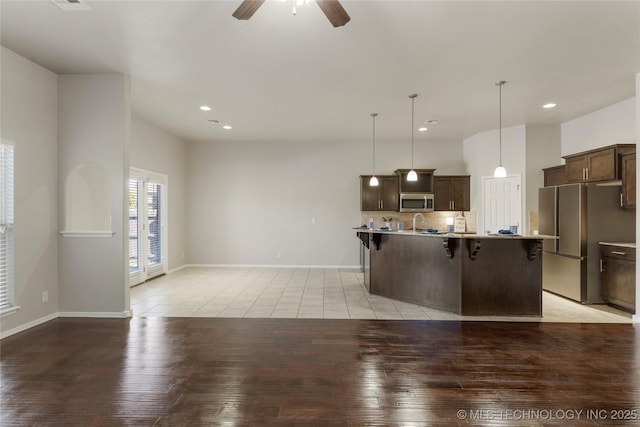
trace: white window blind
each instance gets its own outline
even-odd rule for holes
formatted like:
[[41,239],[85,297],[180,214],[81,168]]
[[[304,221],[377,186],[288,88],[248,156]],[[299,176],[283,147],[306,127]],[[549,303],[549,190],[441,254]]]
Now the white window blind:
[[129,268],[130,274],[139,272],[140,268],[140,260],[139,256],[140,250],[139,227],[139,219],[138,215],[139,205],[139,181],[136,179],[129,179]]
[[162,225],[161,208],[162,188],[161,184],[151,182],[147,182],[147,197],[148,233],[148,261],[150,268],[161,263],[163,259],[162,248]]
[[13,215],[14,207],[14,146],[2,143],[0,145],[0,312],[4,311],[13,306],[13,233],[14,217]]

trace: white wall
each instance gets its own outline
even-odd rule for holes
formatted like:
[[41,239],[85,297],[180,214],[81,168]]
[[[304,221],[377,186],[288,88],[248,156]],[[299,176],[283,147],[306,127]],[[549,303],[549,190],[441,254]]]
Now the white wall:
[[632,98],[561,124],[561,156],[573,154],[615,144],[635,143],[636,139],[636,98]]
[[[359,242],[351,228],[359,224],[359,176],[372,173],[371,142],[353,143],[294,143],[280,142],[220,143],[190,143],[188,147],[188,231],[189,239],[188,262],[194,264],[293,265],[356,266],[359,262]],[[415,168],[434,167],[443,173],[464,173],[461,160],[461,143],[442,142],[416,143]],[[396,169],[410,167],[410,143],[379,142],[376,172],[380,174],[390,174]]]
[[[483,187],[483,177],[492,176],[495,169],[499,163],[499,129],[479,133],[468,138],[463,141],[463,156],[466,167],[467,173],[471,175],[471,210],[477,212],[477,230],[484,230]],[[524,125],[502,129],[502,162],[507,171],[508,175],[521,175],[523,189],[522,198],[526,201],[526,134]],[[526,224],[524,217],[521,224]]]
[[[127,178],[129,171],[130,97],[129,77],[123,75],[109,74],[95,75],[60,75],[58,80],[58,164],[60,189],[59,218],[65,219],[65,197],[64,184],[68,174],[75,166],[83,162],[96,162],[106,170],[110,179],[111,191],[111,214],[113,237],[105,238],[86,238],[60,237],[59,258],[60,312],[65,315],[84,315],[123,316],[127,314],[129,303],[128,270],[126,260],[128,256],[128,223],[123,220],[127,216],[128,198]],[[61,220],[60,229],[67,227]]]
[[[58,310],[58,220],[57,149],[57,75],[1,46],[1,128],[2,140],[15,144],[15,187],[14,276],[15,304],[22,308],[16,313],[3,317],[0,323],[0,331],[4,332],[55,314]],[[42,294],[45,290],[50,298],[47,303],[42,303]]]
[[[131,141],[130,162],[131,166],[168,175],[168,267],[170,271],[185,264],[187,253],[187,182],[186,143],[180,139],[158,128],[144,119],[134,115],[131,124]],[[181,254],[185,252],[185,259]]]
[[559,125],[547,125],[538,124],[534,125],[526,125],[526,196],[524,202],[525,228],[525,232],[533,232],[527,228],[529,225],[529,212],[538,212],[538,189],[544,186],[544,175],[542,169],[548,167],[560,165],[561,133],[561,129]]

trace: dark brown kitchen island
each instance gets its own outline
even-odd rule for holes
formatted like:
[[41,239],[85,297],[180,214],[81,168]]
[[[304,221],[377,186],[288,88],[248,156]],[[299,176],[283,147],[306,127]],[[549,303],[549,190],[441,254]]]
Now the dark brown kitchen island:
[[365,264],[370,270],[365,272],[365,280],[370,293],[464,315],[489,316],[542,316],[542,280],[541,243],[544,236],[481,235],[471,234],[430,234],[408,231],[383,231],[363,229],[358,231],[358,236],[369,249],[369,258]]

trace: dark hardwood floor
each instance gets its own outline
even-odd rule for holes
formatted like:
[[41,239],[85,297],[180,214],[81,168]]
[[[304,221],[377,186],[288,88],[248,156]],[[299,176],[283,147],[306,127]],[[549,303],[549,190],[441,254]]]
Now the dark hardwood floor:
[[495,426],[640,424],[640,345],[638,332],[633,325],[422,321],[181,318],[83,319],[57,319],[1,341],[1,426],[193,426],[226,425],[375,426],[490,425]]

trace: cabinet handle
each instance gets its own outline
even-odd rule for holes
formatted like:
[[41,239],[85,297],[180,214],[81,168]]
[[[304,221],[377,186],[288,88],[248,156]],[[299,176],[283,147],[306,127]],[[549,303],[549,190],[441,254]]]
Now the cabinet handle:
[[617,251],[611,251],[611,254],[621,255],[623,256],[627,254],[625,252]]
[[590,179],[589,178],[589,168],[585,168],[585,172],[586,180]]
[[384,209],[384,200],[382,200],[380,201],[381,207],[381,209]]
[[455,210],[455,200],[454,200],[450,203],[452,203],[452,207],[453,209],[451,210]]
[[624,206],[623,195],[621,191],[620,196],[620,207],[623,208]]
[[601,257],[599,261],[600,272],[602,273],[604,271],[603,264],[603,260]]

